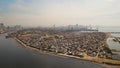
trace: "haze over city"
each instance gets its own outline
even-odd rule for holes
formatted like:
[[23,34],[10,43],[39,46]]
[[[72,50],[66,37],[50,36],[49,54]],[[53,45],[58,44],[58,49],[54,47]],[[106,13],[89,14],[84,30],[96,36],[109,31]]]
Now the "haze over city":
[[120,0],[0,0],[0,68],[120,68]]
[[91,24],[92,25],[109,26],[116,26],[120,25],[120,6],[120,0],[0,0],[0,22],[5,23],[7,25],[14,25],[31,26],[51,26],[55,24],[57,26],[69,25],[78,24],[83,25],[87,25]]

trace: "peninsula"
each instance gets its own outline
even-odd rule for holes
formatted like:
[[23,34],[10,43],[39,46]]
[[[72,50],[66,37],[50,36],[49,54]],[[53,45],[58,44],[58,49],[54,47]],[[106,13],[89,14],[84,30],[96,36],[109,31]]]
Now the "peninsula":
[[111,36],[110,35],[109,33],[99,32],[88,32],[72,31],[62,31],[46,30],[21,30],[23,31],[19,31],[14,33],[9,34],[10,37],[12,37],[25,47],[30,48],[30,49],[38,51],[42,53],[54,55],[59,56],[70,57],[79,59],[84,60],[91,61],[99,63],[102,63],[116,65],[120,65],[120,61],[118,60],[113,60],[111,56],[112,56],[112,53],[108,46],[106,42],[107,38]]

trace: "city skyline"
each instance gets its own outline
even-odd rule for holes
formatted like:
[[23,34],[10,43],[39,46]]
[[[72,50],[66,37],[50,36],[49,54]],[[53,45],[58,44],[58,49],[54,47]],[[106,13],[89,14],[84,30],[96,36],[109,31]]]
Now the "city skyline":
[[120,18],[119,20],[120,14],[120,1],[118,0],[1,0],[0,3],[0,22],[4,23],[8,25],[14,25],[31,26],[51,26],[55,24],[56,26],[71,25],[75,24],[86,25],[92,25],[109,26],[119,26],[120,24]]

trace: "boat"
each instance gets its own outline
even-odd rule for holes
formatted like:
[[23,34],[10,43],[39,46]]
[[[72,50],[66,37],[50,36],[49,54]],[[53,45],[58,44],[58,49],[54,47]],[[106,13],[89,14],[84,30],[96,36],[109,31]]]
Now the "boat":
[[11,36],[9,34],[5,34],[5,38],[10,38]]
[[114,38],[113,41],[116,42],[118,41]]

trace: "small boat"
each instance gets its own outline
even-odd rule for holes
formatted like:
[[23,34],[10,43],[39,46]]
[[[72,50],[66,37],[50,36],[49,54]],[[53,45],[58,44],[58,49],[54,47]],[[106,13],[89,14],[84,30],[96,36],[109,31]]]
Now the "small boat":
[[7,35],[7,36],[4,37],[9,38],[11,37]]
[[120,44],[120,41],[119,42]]
[[114,38],[113,41],[116,42],[117,42],[117,39]]
[[11,36],[9,34],[5,34],[5,38],[10,38]]

